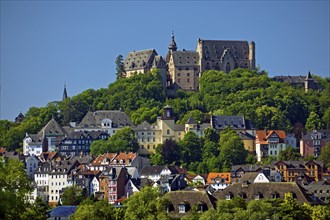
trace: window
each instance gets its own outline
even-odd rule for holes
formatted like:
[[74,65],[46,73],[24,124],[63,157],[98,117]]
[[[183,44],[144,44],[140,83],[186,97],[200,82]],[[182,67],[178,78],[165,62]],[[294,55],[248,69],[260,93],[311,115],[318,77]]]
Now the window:
[[177,73],[177,76],[180,77],[180,73]]
[[179,213],[185,213],[185,204],[180,204],[179,207]]
[[190,79],[188,77],[187,80],[188,84],[190,81]]
[[190,73],[187,73],[187,77],[191,76],[190,75]]
[[170,130],[168,129],[167,131],[167,135],[170,135]]

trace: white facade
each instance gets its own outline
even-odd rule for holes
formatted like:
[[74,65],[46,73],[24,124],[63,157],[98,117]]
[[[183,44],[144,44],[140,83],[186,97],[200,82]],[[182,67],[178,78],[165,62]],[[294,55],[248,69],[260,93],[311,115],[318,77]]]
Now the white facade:
[[256,183],[269,183],[270,182],[268,178],[266,177],[264,173],[259,173],[256,177],[253,182]]
[[29,156],[25,159],[26,171],[26,172],[30,179],[33,179],[34,177],[34,173],[35,171],[38,167],[39,160],[34,156]]
[[65,173],[61,173],[55,172],[57,173],[53,173],[49,174],[49,202],[55,203],[53,202],[58,202],[60,198],[60,191],[67,187],[67,174]]
[[40,143],[33,143],[32,138],[27,135],[23,140],[23,154],[27,156],[27,155],[31,155],[40,156],[42,152],[42,144]]
[[97,177],[95,175],[90,185],[90,193],[95,195],[95,192],[99,192],[99,181]]

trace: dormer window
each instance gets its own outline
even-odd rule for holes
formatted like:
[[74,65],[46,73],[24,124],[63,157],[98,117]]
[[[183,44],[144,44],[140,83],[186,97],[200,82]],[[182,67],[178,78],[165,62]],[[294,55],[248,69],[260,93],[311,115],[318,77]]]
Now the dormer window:
[[225,195],[226,200],[230,200],[234,197],[232,193],[230,191],[229,193]]
[[179,214],[180,213],[186,213],[187,209],[186,211],[187,207],[185,203],[182,203],[178,205]]
[[120,164],[123,164],[124,162],[124,160],[122,158],[120,161]]
[[110,119],[106,118],[102,120],[101,123],[102,128],[111,128],[112,126],[112,121]]

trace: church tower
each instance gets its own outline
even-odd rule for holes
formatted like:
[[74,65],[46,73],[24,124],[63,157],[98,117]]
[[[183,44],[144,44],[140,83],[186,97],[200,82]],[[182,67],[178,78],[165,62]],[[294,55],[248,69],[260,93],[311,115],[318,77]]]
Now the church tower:
[[63,101],[67,98],[69,97],[67,95],[66,84],[64,84],[64,88],[62,100]]

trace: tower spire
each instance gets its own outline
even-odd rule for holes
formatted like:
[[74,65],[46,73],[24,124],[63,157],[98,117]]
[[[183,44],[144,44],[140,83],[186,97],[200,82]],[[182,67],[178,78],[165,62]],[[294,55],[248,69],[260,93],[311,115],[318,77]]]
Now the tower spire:
[[64,101],[68,96],[67,97],[66,83],[64,83],[64,88],[62,101]]
[[170,44],[169,45],[169,50],[172,51],[176,51],[177,49],[177,45],[174,38],[174,31],[172,31],[172,35]]

